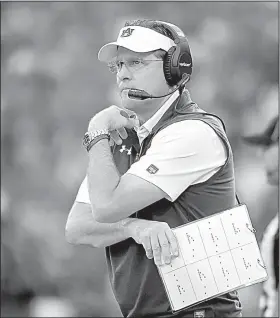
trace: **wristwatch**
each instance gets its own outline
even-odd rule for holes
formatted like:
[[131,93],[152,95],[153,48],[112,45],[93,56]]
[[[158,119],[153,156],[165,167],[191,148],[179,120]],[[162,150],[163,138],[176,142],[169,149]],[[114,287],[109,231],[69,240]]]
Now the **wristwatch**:
[[103,129],[101,130],[95,130],[93,133],[92,131],[86,132],[83,138],[83,145],[86,149],[88,151],[91,149],[94,144],[100,140],[105,139],[109,139],[110,137],[109,131],[107,129]]

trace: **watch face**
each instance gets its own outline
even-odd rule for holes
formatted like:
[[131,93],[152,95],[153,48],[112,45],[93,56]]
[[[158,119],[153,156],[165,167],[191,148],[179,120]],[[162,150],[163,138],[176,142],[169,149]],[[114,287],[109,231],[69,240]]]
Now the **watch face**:
[[83,140],[83,142],[84,146],[88,146],[90,143],[92,139],[90,134],[89,133],[85,133]]

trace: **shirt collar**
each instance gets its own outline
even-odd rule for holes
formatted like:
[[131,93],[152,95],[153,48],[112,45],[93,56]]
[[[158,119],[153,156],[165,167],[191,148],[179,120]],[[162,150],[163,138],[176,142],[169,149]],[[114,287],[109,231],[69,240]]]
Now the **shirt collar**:
[[139,127],[135,127],[135,130],[137,134],[139,141],[140,145],[142,143],[145,138],[149,135],[152,130],[162,117],[164,114],[179,95],[179,93],[177,89],[165,102],[156,112],[156,113],[141,126]]

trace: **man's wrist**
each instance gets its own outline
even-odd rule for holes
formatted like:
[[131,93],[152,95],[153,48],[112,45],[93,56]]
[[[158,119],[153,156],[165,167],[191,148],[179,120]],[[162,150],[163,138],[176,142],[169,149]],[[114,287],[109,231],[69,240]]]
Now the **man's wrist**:
[[100,140],[104,139],[105,138],[109,140],[110,138],[109,131],[106,129],[101,130],[101,129],[99,130],[89,131],[85,133],[84,137],[83,138],[83,146],[87,149],[88,153],[89,151],[95,143],[96,143]]
[[94,138],[91,142],[86,148],[87,152],[89,152],[93,146],[101,140],[105,139],[109,140],[109,135],[103,134],[99,136],[98,135],[95,139]]
[[132,218],[127,218],[120,221],[120,226],[123,231],[124,232],[126,236],[131,237],[132,237],[131,226],[133,223],[137,222],[138,219]]
[[92,120],[89,125],[88,130],[89,131],[104,130],[108,130],[108,126],[107,123],[99,121],[96,121]]

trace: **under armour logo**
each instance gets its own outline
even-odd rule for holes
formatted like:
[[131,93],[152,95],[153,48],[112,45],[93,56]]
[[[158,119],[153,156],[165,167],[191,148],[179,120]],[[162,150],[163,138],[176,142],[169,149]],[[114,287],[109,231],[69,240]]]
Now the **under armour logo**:
[[124,30],[123,31],[121,35],[121,37],[126,37],[130,36],[135,29],[129,28],[128,28]]
[[122,145],[122,148],[118,151],[122,152],[120,153],[127,152],[127,155],[131,155],[132,147],[129,149],[127,149],[125,145]]

